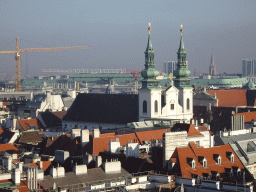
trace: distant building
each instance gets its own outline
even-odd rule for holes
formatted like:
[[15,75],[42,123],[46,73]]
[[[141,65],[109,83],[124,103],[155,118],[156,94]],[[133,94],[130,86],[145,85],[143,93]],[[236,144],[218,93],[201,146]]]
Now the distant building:
[[164,61],[163,64],[163,72],[167,74],[168,74],[172,73],[172,75],[174,71],[177,67],[177,63],[179,62],[175,61]]
[[209,69],[209,75],[212,75],[213,76],[217,74],[216,71],[216,66],[215,66],[213,53],[212,52],[211,59],[211,63]]
[[242,59],[242,75],[245,76],[252,76],[256,75],[256,60],[254,59]]

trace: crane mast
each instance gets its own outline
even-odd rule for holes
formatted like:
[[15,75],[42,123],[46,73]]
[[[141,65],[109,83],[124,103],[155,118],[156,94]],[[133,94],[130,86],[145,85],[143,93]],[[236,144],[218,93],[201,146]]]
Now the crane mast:
[[74,50],[85,49],[89,49],[89,46],[85,46],[67,47],[61,47],[43,48],[33,48],[19,49],[19,44],[18,39],[20,38],[16,38],[16,42],[15,51],[0,51],[0,53],[15,53],[15,76],[16,92],[20,92],[21,91],[20,74],[20,65],[21,53],[26,52],[40,52],[53,51],[57,51]]

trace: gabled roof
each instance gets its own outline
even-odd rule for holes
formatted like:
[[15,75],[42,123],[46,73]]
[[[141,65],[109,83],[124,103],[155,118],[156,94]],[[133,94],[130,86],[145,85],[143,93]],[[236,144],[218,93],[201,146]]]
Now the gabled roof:
[[18,120],[18,122],[24,131],[26,131],[30,129],[31,129],[32,124],[33,125],[38,129],[39,129],[38,124],[38,120],[36,119],[25,119],[21,120]]
[[176,123],[173,127],[172,129],[171,127],[171,132],[185,131],[187,132],[187,136],[204,136],[197,130],[196,129],[192,124],[178,123]]
[[247,123],[252,121],[252,120],[256,121],[256,112],[245,112],[241,113],[237,113],[233,114],[233,116],[242,115],[244,116],[244,122]]
[[12,151],[19,152],[19,149],[17,148],[13,145],[9,143],[5,144],[0,144],[0,152],[4,151],[9,152],[7,151]]
[[46,136],[41,132],[37,130],[33,130],[35,131],[24,131],[20,137],[19,142],[19,143],[23,144],[30,143],[34,143],[34,144],[42,142],[43,140]]
[[138,95],[130,94],[92,94],[80,93],[76,98],[72,105],[65,116],[64,115],[63,120],[68,121],[81,121],[90,122],[111,123],[118,123],[125,124],[131,122],[138,122]]
[[146,141],[151,142],[151,139],[155,139],[156,140],[161,139],[162,141],[163,135],[163,134],[169,130],[171,129],[169,127],[168,129],[164,129],[154,130],[149,131],[135,132],[136,135],[138,139],[140,144],[143,144],[143,141]]
[[1,127],[0,130],[0,136],[4,131]]
[[200,132],[203,131],[209,131],[209,134],[212,135],[214,134],[204,126],[199,126],[198,129]]
[[61,111],[55,112],[45,111],[47,112],[40,113],[40,116],[39,114],[38,119],[43,126],[50,127],[61,126],[62,124],[62,120],[63,116],[67,114],[67,112],[65,111]]
[[[202,176],[203,173],[207,173],[210,174],[213,172],[217,172],[221,174],[222,176],[226,174],[226,169],[230,169],[233,167],[239,167],[242,171],[246,171],[246,170],[244,166],[239,159],[229,144],[210,148],[198,147],[193,143],[189,143],[189,146],[187,147],[180,148],[176,148],[171,158],[178,158],[178,163],[176,166],[180,169],[177,169],[181,171],[178,173],[182,175],[191,179],[192,175],[197,175]],[[191,165],[187,162],[187,158],[191,158],[195,159],[196,163],[195,165],[195,169],[192,169]],[[199,156],[204,157],[206,158],[207,162],[207,167],[205,168],[203,167],[202,162],[200,162],[198,158]],[[214,154],[216,157],[216,153],[220,155],[222,159],[221,160],[222,164],[220,165],[216,164],[216,159],[214,159]],[[227,151],[229,153],[233,153],[234,155],[234,162],[233,164],[227,155]],[[225,179],[229,179],[229,177],[225,177],[227,178],[222,178],[224,182]]]
[[62,135],[54,137],[47,137],[45,145],[45,147],[41,152],[41,154],[50,155],[54,155],[56,149],[57,150],[64,150],[69,144],[71,140],[71,135],[69,134],[64,134],[66,135]]
[[52,162],[50,161],[42,161],[43,167],[42,167],[45,172],[50,166]]
[[216,92],[216,96],[219,101],[218,102],[218,106],[228,107],[231,106],[247,106],[247,98],[246,96],[247,90],[242,90],[236,89],[234,90],[209,90],[206,92],[213,96],[214,96]]
[[53,112],[50,112],[59,118],[62,119],[67,113],[67,111],[57,111]]

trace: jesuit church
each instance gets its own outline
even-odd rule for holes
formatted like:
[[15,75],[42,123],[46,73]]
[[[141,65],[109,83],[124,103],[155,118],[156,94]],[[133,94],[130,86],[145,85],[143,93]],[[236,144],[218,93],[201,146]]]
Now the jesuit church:
[[154,58],[154,51],[151,40],[151,28],[149,23],[149,29],[148,42],[147,47],[145,53],[145,69],[141,73],[144,79],[142,81],[142,87],[139,91],[139,121],[142,121],[150,119],[182,119],[186,121],[190,120],[193,116],[193,90],[190,84],[190,79],[187,77],[190,75],[190,71],[187,69],[186,52],[183,41],[183,31],[182,24],[180,29],[181,33],[180,44],[177,54],[178,58],[178,63],[177,68],[174,72],[175,77],[171,86],[166,89],[159,88],[156,78],[160,73],[155,69]]
[[156,78],[160,73],[155,69],[154,58],[154,51],[151,40],[151,28],[149,24],[148,44],[145,53],[145,68],[141,73],[143,78],[142,82],[142,86],[139,90],[139,94],[108,94],[86,93],[82,93],[78,94],[75,100],[62,120],[62,132],[71,132],[72,128],[88,129],[91,131],[97,127],[104,129],[119,128],[127,126],[127,123],[142,121],[153,119],[160,120],[176,120],[189,121],[193,116],[193,90],[190,86],[190,80],[188,77],[191,72],[187,69],[186,52],[183,42],[183,30],[181,25],[181,34],[180,45],[177,53],[178,57],[178,63],[177,68],[174,72],[174,82],[168,88],[163,89],[158,86],[158,81]]

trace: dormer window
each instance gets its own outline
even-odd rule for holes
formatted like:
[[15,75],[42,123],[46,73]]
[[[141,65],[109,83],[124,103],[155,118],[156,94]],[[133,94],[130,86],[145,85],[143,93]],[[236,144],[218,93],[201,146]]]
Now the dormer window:
[[230,160],[233,164],[235,162],[234,159],[234,154],[232,153],[230,157]]
[[226,152],[226,154],[230,161],[233,163],[235,162],[234,157],[234,153],[232,152]]
[[203,167],[206,168],[207,168],[207,161],[205,157],[203,160]]
[[195,169],[195,160],[193,158],[192,162],[192,166],[191,164],[192,169]]
[[216,175],[216,181],[219,181],[220,179],[220,174],[218,172]]
[[221,165],[222,164],[221,160],[221,156],[219,154],[218,159],[218,165]]
[[233,169],[231,169],[230,172],[230,177],[233,177]]
[[241,169],[239,167],[237,170],[237,176],[241,176]]

